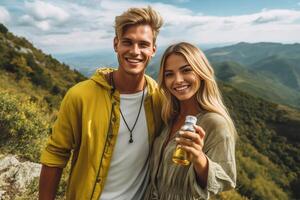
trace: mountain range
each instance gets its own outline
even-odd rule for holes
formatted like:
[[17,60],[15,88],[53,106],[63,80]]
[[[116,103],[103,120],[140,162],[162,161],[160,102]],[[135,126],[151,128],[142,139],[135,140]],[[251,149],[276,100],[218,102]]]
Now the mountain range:
[[226,82],[239,89],[252,95],[258,96],[270,101],[291,106],[300,107],[300,44],[259,43],[250,44],[248,43],[239,43],[235,45],[211,49],[205,52],[216,71],[216,76],[221,80]]

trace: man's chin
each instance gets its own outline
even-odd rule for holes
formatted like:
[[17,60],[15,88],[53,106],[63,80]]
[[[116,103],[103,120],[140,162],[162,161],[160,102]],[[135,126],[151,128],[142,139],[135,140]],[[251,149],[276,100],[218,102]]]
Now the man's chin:
[[136,76],[140,75],[144,75],[144,70],[141,71],[141,70],[137,71],[127,71],[126,73],[129,75]]
[[145,70],[143,67],[137,67],[139,68],[131,69],[127,69],[124,71],[128,74],[137,76],[136,75],[144,74]]

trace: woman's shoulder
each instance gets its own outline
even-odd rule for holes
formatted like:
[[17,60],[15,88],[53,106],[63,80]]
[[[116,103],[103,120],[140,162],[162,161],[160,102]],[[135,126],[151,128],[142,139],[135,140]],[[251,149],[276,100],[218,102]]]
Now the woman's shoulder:
[[209,139],[218,140],[223,140],[227,138],[231,138],[233,136],[231,133],[227,120],[220,114],[212,112],[210,112],[203,114],[198,120],[198,125],[199,125],[203,128],[206,133],[206,138]]
[[218,127],[227,126],[227,122],[225,118],[225,117],[218,113],[212,112],[205,112],[207,113],[200,114],[198,117],[198,122],[201,126],[201,124],[206,124],[208,126]]

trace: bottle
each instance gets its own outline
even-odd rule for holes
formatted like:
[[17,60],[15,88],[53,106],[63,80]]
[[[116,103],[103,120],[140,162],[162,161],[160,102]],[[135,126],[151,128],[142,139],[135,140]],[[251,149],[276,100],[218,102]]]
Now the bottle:
[[[187,158],[187,153],[179,147],[177,146],[173,154],[172,159],[173,162],[180,165],[185,165],[185,166],[190,164],[190,162]],[[193,125],[195,125],[197,121],[197,118],[195,116],[187,115],[185,121],[185,123],[181,128],[182,131],[188,131],[195,132]]]

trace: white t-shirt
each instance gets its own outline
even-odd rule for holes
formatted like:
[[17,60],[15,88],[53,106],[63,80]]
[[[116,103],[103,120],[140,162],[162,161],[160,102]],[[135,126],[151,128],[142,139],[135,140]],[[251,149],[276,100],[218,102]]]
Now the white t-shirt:
[[[149,157],[149,147],[148,132],[144,107],[144,105],[142,105],[141,111],[135,127],[132,133],[133,137],[133,143],[129,143],[130,133],[124,122],[124,121],[120,114],[120,126],[115,148],[114,149],[106,182],[100,198],[100,200],[140,200],[146,188],[148,182],[149,174],[148,166],[149,162],[148,155]],[[142,91],[134,94],[120,94],[120,108],[130,129],[132,128],[137,117],[142,98]],[[145,88],[144,100],[147,94],[147,90]]]

